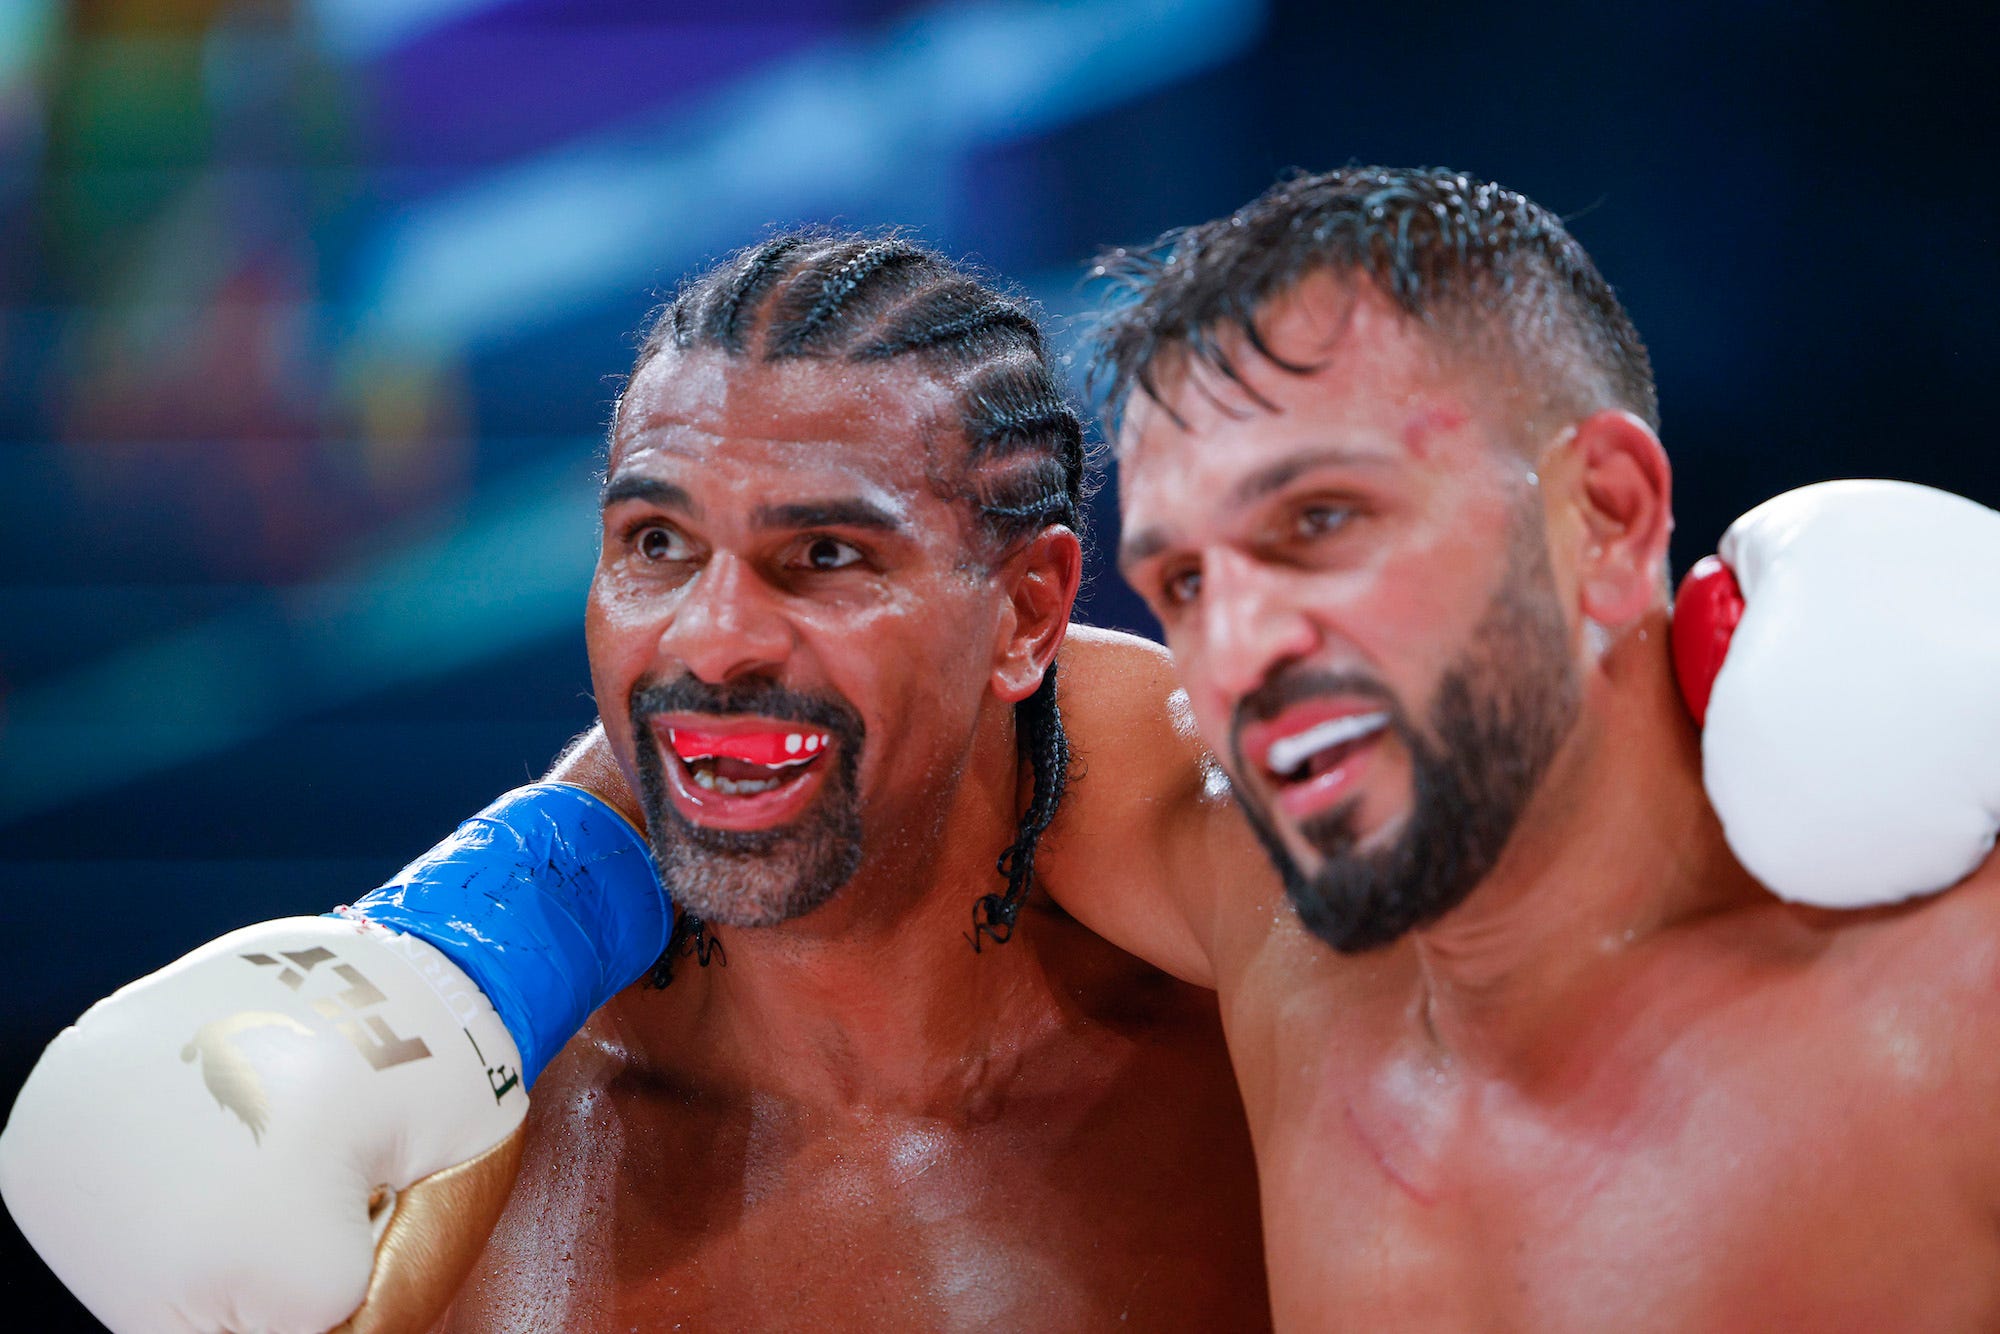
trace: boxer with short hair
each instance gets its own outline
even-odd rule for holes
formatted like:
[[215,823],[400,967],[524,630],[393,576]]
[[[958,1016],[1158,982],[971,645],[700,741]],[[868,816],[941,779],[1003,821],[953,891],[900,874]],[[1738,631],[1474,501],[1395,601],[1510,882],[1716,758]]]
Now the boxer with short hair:
[[[1122,477],[1122,570],[1159,615],[1198,723],[1283,876],[1285,904],[1221,888],[1204,934],[1258,1151],[1274,1309],[1282,1329],[1988,1330],[2000,1325],[2000,952],[2000,867],[1988,855],[2000,809],[2000,514],[1942,494],[1875,483],[1796,493],[1738,525],[1725,546],[1751,600],[1708,709],[1707,761],[1674,682],[1665,574],[1671,495],[1645,350],[1609,287],[1557,219],[1519,194],[1451,171],[1363,169],[1287,181],[1234,214],[1101,262],[1124,291],[1101,330]],[[1944,869],[1901,878],[1909,841],[1942,843]],[[1753,576],[1796,605],[1763,624]],[[1971,871],[1949,894],[1888,907]]]

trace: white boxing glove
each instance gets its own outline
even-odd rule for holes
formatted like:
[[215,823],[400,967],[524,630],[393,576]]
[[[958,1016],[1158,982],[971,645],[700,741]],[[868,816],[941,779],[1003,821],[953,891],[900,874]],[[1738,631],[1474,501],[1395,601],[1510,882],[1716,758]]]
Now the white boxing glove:
[[486,1170],[500,1175],[473,1236],[443,1243],[475,1255],[514,1175],[526,1102],[515,1043],[486,997],[432,945],[373,923],[337,918],[289,918],[235,931],[99,1002],[53,1041],[22,1089],[0,1142],[0,1191],[25,1236],[84,1304],[117,1334],[322,1333],[348,1320],[369,1296],[379,1238],[424,1189]]
[[1702,728],[1704,782],[1733,853],[1762,883],[1788,900],[1842,909],[1884,904],[1945,889],[1987,858],[2000,825],[2000,512],[1935,489],[1887,481],[1842,481],[1810,486],[1781,495],[1740,518],[1721,539],[1719,569],[1712,558],[1692,571],[1675,606],[1674,642],[1683,688]]

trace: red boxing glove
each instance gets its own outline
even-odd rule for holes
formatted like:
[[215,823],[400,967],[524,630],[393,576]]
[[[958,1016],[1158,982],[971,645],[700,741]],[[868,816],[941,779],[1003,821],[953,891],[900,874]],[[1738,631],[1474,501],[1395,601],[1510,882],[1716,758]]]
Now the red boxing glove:
[[1698,726],[1705,724],[1714,680],[1722,665],[1745,606],[1741,590],[1729,568],[1715,555],[1701,559],[1682,581],[1674,603],[1671,641],[1676,676],[1686,703]]

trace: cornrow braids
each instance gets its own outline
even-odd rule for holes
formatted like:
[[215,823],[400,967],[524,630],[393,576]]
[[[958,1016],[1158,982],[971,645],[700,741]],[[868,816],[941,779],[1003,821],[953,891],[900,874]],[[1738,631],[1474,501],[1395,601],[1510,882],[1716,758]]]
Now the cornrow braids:
[[[924,318],[922,311],[906,330],[859,349],[859,359],[880,360],[930,348],[961,350],[978,344],[981,340],[1002,341],[1012,335],[1040,352],[1041,334],[1032,316],[1015,304],[987,293],[984,300],[968,301],[957,293],[947,293],[943,298],[926,303],[937,310],[937,318]],[[942,307],[957,308],[949,314]]]
[[[785,330],[783,343],[767,346],[767,360],[800,354],[824,329],[837,336],[840,331],[836,325],[829,331],[829,324],[876,276],[892,266],[917,263],[925,257],[923,251],[907,242],[892,238],[868,246],[827,276],[811,306]],[[793,291],[805,290],[803,284],[793,284]]]
[[1015,842],[1000,854],[995,867],[1006,883],[1003,891],[980,896],[973,908],[973,931],[966,936],[977,953],[984,938],[1001,945],[1010,940],[1021,908],[1033,884],[1034,863],[1040,837],[1052,822],[1067,784],[1069,751],[1057,700],[1057,664],[1052,661],[1038,691],[1017,705],[1015,719],[1020,747],[1031,763],[1032,789],[1029,804],[1020,821]]
[[[779,264],[785,255],[798,247],[802,240],[794,237],[780,237],[759,246],[740,262],[735,280],[720,292],[704,332],[710,340],[738,353],[744,348],[740,325],[742,312],[747,302],[754,308],[754,302],[780,274]],[[676,340],[677,347],[691,347],[693,340],[685,336]]]
[[1554,410],[1581,415],[1605,407],[1624,407],[1658,430],[1657,397],[1647,349],[1615,294],[1559,218],[1517,192],[1450,169],[1357,167],[1285,180],[1227,218],[1167,232],[1150,245],[1106,251],[1091,272],[1112,284],[1111,306],[1094,331],[1093,381],[1107,389],[1107,413],[1114,423],[1135,391],[1162,403],[1158,380],[1163,357],[1199,360],[1241,386],[1241,375],[1216,334],[1233,328],[1256,354],[1294,374],[1313,370],[1273,356],[1256,323],[1266,306],[1315,270],[1370,281],[1404,312],[1456,343],[1496,354],[1504,369],[1541,393]]
[[[808,229],[773,237],[688,280],[658,312],[641,344],[632,375],[670,344],[678,350],[709,349],[770,362],[806,357],[844,360],[860,366],[910,357],[956,387],[959,422],[967,443],[965,497],[979,520],[982,537],[993,556],[1052,526],[1066,526],[1084,537],[1089,470],[1082,420],[1065,392],[1031,307],[971,270],[897,233],[871,236]],[[1068,781],[1069,752],[1052,663],[1035,692],[1014,706],[1017,749],[1032,781],[1012,842],[996,861],[1003,887],[974,901],[971,944],[1008,941],[1033,882],[1038,842],[1054,818]],[[706,924],[684,913],[648,981],[658,987],[670,983],[675,959],[720,957],[720,943]]]

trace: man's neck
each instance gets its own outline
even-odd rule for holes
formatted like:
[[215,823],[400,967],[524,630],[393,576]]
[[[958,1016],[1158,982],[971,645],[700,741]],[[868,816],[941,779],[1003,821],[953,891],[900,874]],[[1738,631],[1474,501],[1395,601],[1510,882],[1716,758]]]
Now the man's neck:
[[1762,897],[1760,889],[1729,853],[1701,784],[1699,737],[1681,701],[1669,666],[1666,617],[1662,612],[1622,635],[1587,681],[1584,712],[1496,867],[1461,906],[1415,937],[1420,985],[1414,1016],[1442,1056],[1506,1075],[1528,1077],[1567,1051],[1562,1035],[1587,1021],[1604,989],[1617,983],[1624,955],[1678,924]]
[[615,1021],[633,1057],[694,1075],[701,1082],[825,1105],[926,1111],[962,1108],[975,1087],[1007,1068],[1053,1013],[1037,954],[1023,933],[1005,945],[968,943],[976,898],[1001,887],[994,861],[1013,836],[1022,793],[1011,723],[983,728],[942,817],[934,827],[876,841],[888,845],[824,906],[796,921],[769,927],[718,927],[726,961],[703,968],[681,961],[668,994],[628,993]]

